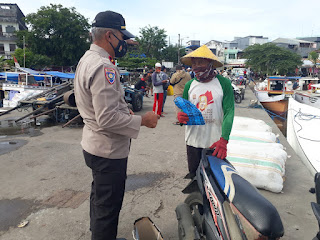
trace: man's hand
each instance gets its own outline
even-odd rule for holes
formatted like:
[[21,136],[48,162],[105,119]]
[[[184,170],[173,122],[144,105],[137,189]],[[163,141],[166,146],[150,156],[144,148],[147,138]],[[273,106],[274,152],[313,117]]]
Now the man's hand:
[[141,126],[145,126],[149,128],[155,128],[157,124],[158,120],[161,117],[156,114],[152,112],[148,112],[142,116]]
[[180,123],[187,124],[187,123],[189,120],[189,118],[187,114],[183,112],[178,112],[177,117],[177,118]]
[[134,112],[130,109],[129,108],[130,115],[134,115]]
[[227,156],[227,147],[228,141],[224,139],[221,136],[220,140],[219,140],[213,144],[210,148],[215,148],[214,152],[213,152],[212,156],[216,156],[221,159],[225,159]]

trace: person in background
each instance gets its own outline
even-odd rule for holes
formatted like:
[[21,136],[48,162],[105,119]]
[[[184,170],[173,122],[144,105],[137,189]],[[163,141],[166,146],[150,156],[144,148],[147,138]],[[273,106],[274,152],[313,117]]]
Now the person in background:
[[[234,100],[233,89],[230,80],[225,78],[220,75],[216,75],[214,68],[221,67],[222,63],[218,59],[205,44],[194,51],[181,58],[181,62],[192,67],[196,75],[196,77],[185,84],[183,95],[184,98],[194,104],[202,114],[206,125],[186,125],[185,134],[185,139],[187,147],[187,154],[189,173],[189,177],[194,177],[201,158],[202,149],[206,148],[214,148],[213,155],[221,159],[225,159],[227,155],[227,146],[233,122],[234,114]],[[186,124],[189,119],[188,114],[179,111],[177,117],[180,123]]]
[[81,144],[86,164],[92,171],[93,180],[91,185],[90,204],[90,229],[92,233],[91,240],[116,240],[119,215],[122,205],[125,189],[125,184],[127,176],[127,162],[132,138],[137,138],[141,127],[155,128],[159,117],[151,111],[141,116],[134,115],[125,101],[123,88],[120,82],[120,74],[114,60],[115,57],[121,57],[126,54],[127,46],[126,40],[135,36],[126,30],[125,20],[121,14],[111,11],[105,11],[97,14],[93,22],[91,33],[93,43],[80,60],[77,67],[74,80],[74,92],[78,110],[83,120],[84,124]]
[[163,98],[163,102],[161,115],[167,114],[164,111],[164,107],[167,96],[167,91],[168,87],[170,84],[168,76],[166,73],[167,71],[165,66],[162,66],[161,69],[162,75],[162,79],[167,81],[164,83],[163,84],[163,89],[164,93]]
[[148,92],[147,94],[148,87],[146,82],[147,78],[147,74],[143,74],[143,76],[135,85],[135,89],[139,90],[147,95],[145,96],[148,97]]
[[223,77],[228,78],[228,74],[226,70],[224,71],[223,71],[222,75]]
[[149,91],[151,92],[151,96],[153,96],[153,90],[152,77],[153,69],[150,69],[147,74],[147,78],[146,76],[147,80],[146,81],[148,88],[147,92],[148,96],[150,96]]
[[165,116],[161,114],[162,110],[163,100],[163,92],[164,92],[163,88],[163,84],[167,82],[167,80],[163,80],[163,74],[161,71],[161,65],[160,63],[156,63],[155,66],[155,72],[153,72],[152,77],[153,89],[154,97],[153,112],[157,114],[158,116],[163,117]]
[[[182,70],[182,66],[181,65],[177,65],[176,67],[176,71],[172,76],[170,80],[170,84],[173,86],[174,98],[174,99],[178,97],[182,97],[185,85],[191,78],[190,74]],[[174,105],[176,114],[177,115],[180,110],[176,105]],[[172,124],[179,125],[181,124],[179,123],[181,122],[177,121]]]
[[191,68],[189,68],[191,67],[187,68],[187,71],[190,75],[192,80],[195,76],[195,75]]

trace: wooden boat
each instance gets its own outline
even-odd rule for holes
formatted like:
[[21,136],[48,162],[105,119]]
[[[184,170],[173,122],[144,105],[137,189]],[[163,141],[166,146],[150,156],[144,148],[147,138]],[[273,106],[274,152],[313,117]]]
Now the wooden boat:
[[288,97],[292,95],[295,92],[291,89],[292,85],[291,78],[285,77],[273,76],[275,77],[268,77],[265,81],[261,83],[256,85],[254,89],[255,90],[255,94],[257,98],[260,102],[266,109],[271,111],[276,114],[281,115],[287,112],[288,106]]

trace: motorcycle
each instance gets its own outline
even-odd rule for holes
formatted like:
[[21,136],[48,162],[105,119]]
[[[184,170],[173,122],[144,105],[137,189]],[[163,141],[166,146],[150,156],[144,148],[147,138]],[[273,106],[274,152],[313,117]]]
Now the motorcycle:
[[311,205],[313,211],[316,218],[318,222],[319,227],[319,231],[316,236],[316,237],[313,238],[313,240],[320,240],[320,174],[319,172],[315,174],[315,179],[314,177],[315,184],[315,188],[311,188],[310,191],[311,193],[315,193],[316,195],[316,202],[312,202]]
[[240,176],[230,162],[226,160],[222,160],[212,155],[213,149],[204,149],[202,153],[201,161],[194,177],[193,177],[188,185],[182,192],[188,195],[184,202],[176,207],[176,213],[178,225],[179,240],[250,240],[254,239],[261,240],[273,240],[278,239],[283,236],[284,231],[281,219],[276,209],[267,199],[262,196],[254,186]]
[[241,91],[237,86],[232,83],[233,90],[234,94],[235,102],[237,103],[241,103],[242,100]]

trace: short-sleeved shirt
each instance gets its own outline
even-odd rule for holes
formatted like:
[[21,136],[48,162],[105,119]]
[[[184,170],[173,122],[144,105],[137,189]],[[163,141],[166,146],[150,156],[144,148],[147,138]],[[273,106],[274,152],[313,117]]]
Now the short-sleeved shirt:
[[144,80],[139,80],[135,85],[135,89],[140,90],[145,90],[145,89],[147,85],[146,86],[146,81]]
[[111,62],[112,58],[104,49],[92,43],[90,48],[80,60],[76,70],[74,82],[74,89],[77,106],[85,125],[84,126],[81,144],[83,149],[91,154],[102,157],[112,159],[120,159],[125,158],[129,155],[130,141],[131,138],[137,138],[140,129],[141,121],[141,116],[134,115],[130,115],[127,103],[125,101],[123,88],[120,82],[120,74],[116,66]]
[[217,77],[208,82],[200,82],[195,78],[189,81],[185,86],[183,97],[195,105],[201,112],[205,121],[205,125],[186,125],[185,138],[187,145],[199,148],[208,148],[222,137],[226,140],[229,140],[229,137],[232,127],[234,115],[234,100],[233,89],[229,80],[219,75]]

